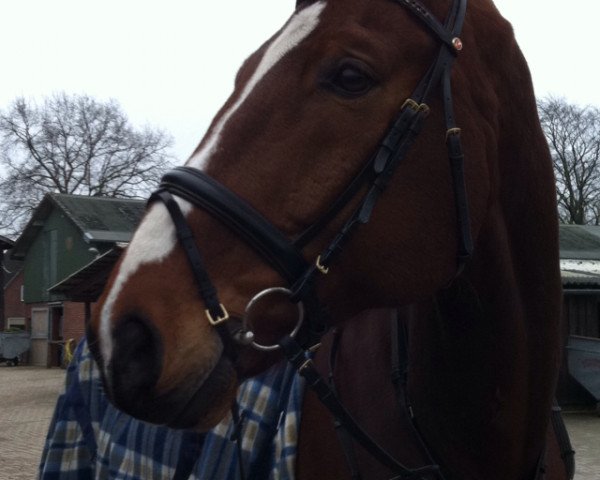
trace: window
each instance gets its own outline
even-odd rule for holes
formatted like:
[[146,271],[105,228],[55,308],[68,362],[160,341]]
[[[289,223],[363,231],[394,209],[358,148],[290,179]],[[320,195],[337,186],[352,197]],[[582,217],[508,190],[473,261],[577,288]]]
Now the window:
[[9,317],[8,319],[7,317],[6,328],[8,330],[21,330],[25,331],[26,327],[25,318],[17,317]]

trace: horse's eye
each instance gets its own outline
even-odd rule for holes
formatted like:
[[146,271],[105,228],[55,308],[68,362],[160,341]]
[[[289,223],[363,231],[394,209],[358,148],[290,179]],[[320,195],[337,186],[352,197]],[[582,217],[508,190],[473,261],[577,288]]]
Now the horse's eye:
[[323,87],[341,96],[352,98],[358,97],[363,95],[370,91],[375,84],[375,81],[368,67],[361,62],[353,60],[346,60],[338,65],[329,72],[321,82]]

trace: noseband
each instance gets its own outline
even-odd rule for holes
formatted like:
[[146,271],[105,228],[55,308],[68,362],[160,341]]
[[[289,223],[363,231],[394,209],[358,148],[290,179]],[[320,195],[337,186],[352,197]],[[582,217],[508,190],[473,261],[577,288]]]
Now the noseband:
[[[325,315],[315,293],[315,276],[327,274],[333,261],[358,225],[368,223],[376,203],[419,133],[429,112],[426,102],[435,87],[441,84],[446,128],[446,140],[454,193],[458,234],[457,269],[460,273],[473,252],[464,175],[464,160],[460,138],[460,131],[455,122],[450,77],[452,64],[463,45],[459,37],[464,21],[467,0],[455,0],[443,25],[418,0],[391,0],[412,12],[428,29],[441,44],[437,56],[411,95],[401,107],[399,113],[375,153],[332,205],[318,220],[293,240],[289,238],[250,205],[226,187],[201,171],[190,167],[178,167],[165,174],[158,190],[151,196],[150,201],[159,200],[165,204],[174,223],[178,239],[185,252],[194,275],[200,296],[205,303],[207,319],[219,331],[227,356],[235,357],[235,343],[252,346],[260,350],[282,348],[288,359],[317,391],[320,397],[333,397],[326,387],[319,393],[320,378],[301,345],[307,348],[316,343],[326,329]],[[211,214],[242,239],[287,282],[287,288],[279,287],[262,291],[251,300],[246,310],[252,310],[255,301],[276,291],[287,295],[292,303],[297,303],[299,316],[295,329],[274,346],[256,343],[250,323],[246,320],[234,329],[229,326],[229,315],[219,299],[186,220],[173,196],[180,197]],[[364,434],[334,397],[332,401],[320,399],[349,426],[350,433],[378,460],[400,474],[400,479],[417,478],[437,470],[437,465],[417,470],[407,469],[371,440],[362,438]],[[315,260],[308,262],[302,252],[366,185],[365,193],[354,212],[348,217],[341,229]],[[303,329],[307,332],[302,341],[295,340],[306,315],[307,321]]]

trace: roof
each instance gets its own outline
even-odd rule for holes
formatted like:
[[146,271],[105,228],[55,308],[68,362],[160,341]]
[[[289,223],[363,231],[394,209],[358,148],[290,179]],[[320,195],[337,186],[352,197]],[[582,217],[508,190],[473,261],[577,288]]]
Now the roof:
[[8,286],[17,276],[23,267],[23,262],[19,260],[15,260],[10,257],[10,250],[5,253],[2,265],[0,267],[3,271],[4,288],[8,287]]
[[3,269],[0,273],[1,282],[0,288],[4,287],[5,288],[19,272],[22,267],[22,262],[10,259],[11,255],[10,249],[14,246],[15,242],[7,237],[0,235],[0,269]]
[[122,199],[49,193],[45,196],[36,209],[20,237],[17,240],[12,251],[12,257],[18,259],[24,258],[28,250],[49,216],[54,209],[59,209],[78,227],[87,242],[107,242],[112,243],[129,241],[145,210],[145,201],[137,199]]
[[560,263],[562,284],[566,288],[587,288],[600,289],[600,261],[596,260],[583,260],[561,259]]
[[560,243],[560,259],[566,259],[593,260],[600,260],[600,226],[576,225],[560,225],[559,235]]
[[119,258],[124,247],[123,243],[118,245],[99,256],[94,260],[59,283],[49,288],[49,292],[55,294],[62,294],[71,301],[80,302],[95,302],[99,297],[104,287],[112,269]]

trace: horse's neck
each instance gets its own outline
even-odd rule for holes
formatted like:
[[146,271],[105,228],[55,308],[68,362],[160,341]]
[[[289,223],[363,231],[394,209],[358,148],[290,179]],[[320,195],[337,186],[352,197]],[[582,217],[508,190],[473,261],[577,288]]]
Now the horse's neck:
[[477,479],[528,478],[521,477],[523,465],[533,465],[534,460],[525,462],[521,457],[529,425],[528,418],[531,392],[528,383],[528,353],[522,338],[524,331],[508,319],[503,325],[485,316],[478,304],[465,300],[450,301],[446,296],[475,297],[468,284],[455,288],[463,292],[447,291],[432,304],[416,306],[411,314],[416,318],[410,322],[410,359],[409,391],[418,424],[433,453],[449,472],[460,472],[459,478]]
[[[556,360],[549,334],[539,328],[528,309],[534,306],[515,297],[518,287],[511,279],[510,267],[502,264],[501,258],[492,256],[499,265],[483,265],[479,274],[475,263],[473,270],[438,295],[435,300],[400,310],[401,318],[409,325],[408,348],[410,361],[408,390],[417,425],[435,460],[442,464],[448,479],[533,479],[534,468],[544,444],[544,434],[554,383],[553,369],[546,364]],[[391,380],[390,313],[380,311],[361,315],[344,327],[335,369],[336,384],[343,402],[367,431],[400,461],[413,468],[427,464],[428,460],[411,430],[410,421],[399,406]],[[299,478],[348,478],[348,468],[332,425],[331,415],[308,393],[303,411],[299,455]],[[356,446],[356,452],[364,479],[391,477],[390,472]],[[326,375],[330,346],[330,338],[316,357],[322,371]]]
[[[496,240],[502,236],[495,235],[488,245],[482,237],[478,254],[469,271],[448,289],[439,293],[435,301],[411,309],[410,350],[411,365],[409,389],[419,424],[435,455],[443,461],[450,472],[460,472],[461,479],[533,479],[533,468],[543,448],[547,422],[554,390],[558,351],[557,333],[560,296],[554,272],[547,271],[548,285],[538,271],[530,273],[538,282],[523,281],[523,269],[535,268],[539,258],[529,264],[527,258],[517,259],[518,253],[506,251],[508,243]],[[532,257],[538,253],[530,250]]]

